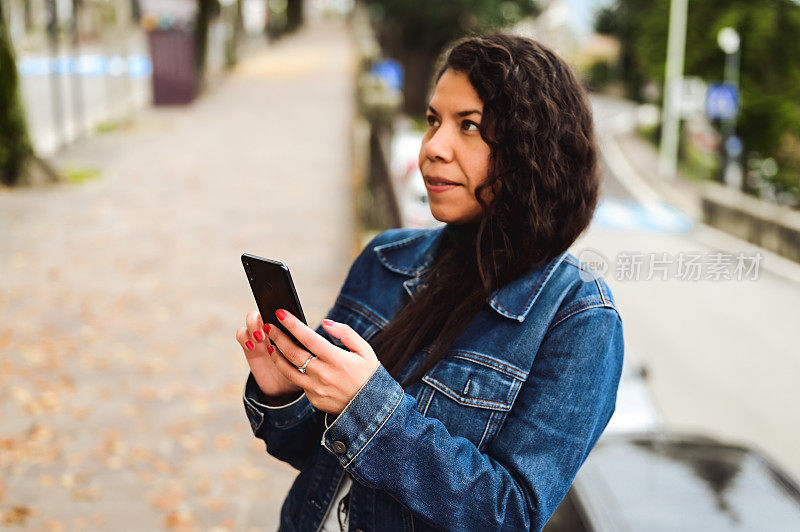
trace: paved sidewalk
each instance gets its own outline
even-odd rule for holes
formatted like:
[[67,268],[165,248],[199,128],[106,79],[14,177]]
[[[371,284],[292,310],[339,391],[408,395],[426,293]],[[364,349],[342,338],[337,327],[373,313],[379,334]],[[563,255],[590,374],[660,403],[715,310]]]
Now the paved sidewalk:
[[276,530],[280,506],[295,471],[265,454],[263,442],[253,438],[240,401],[248,366],[233,334],[255,306],[238,257],[244,252],[283,259],[290,265],[309,321],[316,325],[334,300],[354,251],[354,226],[350,167],[353,49],[343,22],[323,22],[249,56],[234,74],[188,108],[147,111],[131,129],[112,132],[77,144],[57,158],[59,166],[100,169],[103,178],[82,185],[33,190],[0,190],[0,528],[35,530]]

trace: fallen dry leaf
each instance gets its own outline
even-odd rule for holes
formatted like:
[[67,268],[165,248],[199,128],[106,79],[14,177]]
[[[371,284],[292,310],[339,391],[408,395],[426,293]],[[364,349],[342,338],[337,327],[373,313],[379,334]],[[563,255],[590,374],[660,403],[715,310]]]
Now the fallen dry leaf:
[[61,521],[50,519],[45,522],[44,525],[45,529],[50,532],[63,532],[65,529],[65,524]]
[[233,445],[234,441],[230,436],[224,435],[219,435],[215,440],[215,444],[217,448],[222,450],[229,449]]
[[206,478],[202,478],[195,484],[195,488],[198,493],[203,494],[208,493],[210,486],[210,481]]
[[25,525],[27,519],[33,515],[33,510],[27,506],[17,505],[19,506],[14,506],[2,512],[2,523],[12,525]]
[[171,510],[178,506],[185,498],[183,490],[177,486],[171,486],[161,491],[153,492],[148,492],[146,496],[151,503],[157,508],[161,510]]
[[164,520],[164,526],[172,530],[181,531],[188,531],[196,529],[195,519],[191,513],[183,511],[175,511],[169,513]]
[[216,496],[212,496],[206,498],[203,502],[203,506],[208,510],[212,512],[218,512],[228,508],[229,506],[228,502],[224,499],[220,497]]
[[100,492],[98,488],[94,487],[86,487],[82,488],[77,488],[71,491],[71,495],[74,500],[85,501],[91,501],[96,500],[100,498]]

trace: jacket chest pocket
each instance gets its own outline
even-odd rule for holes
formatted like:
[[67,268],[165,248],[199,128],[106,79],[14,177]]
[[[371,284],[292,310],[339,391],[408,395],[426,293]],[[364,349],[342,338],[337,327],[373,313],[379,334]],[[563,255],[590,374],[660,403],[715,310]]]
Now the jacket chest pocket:
[[451,436],[461,436],[470,440],[480,450],[484,449],[496,434],[505,419],[526,376],[523,372],[483,355],[460,351],[446,354],[422,379],[425,384],[417,399],[417,409],[427,417],[438,419],[443,422]]

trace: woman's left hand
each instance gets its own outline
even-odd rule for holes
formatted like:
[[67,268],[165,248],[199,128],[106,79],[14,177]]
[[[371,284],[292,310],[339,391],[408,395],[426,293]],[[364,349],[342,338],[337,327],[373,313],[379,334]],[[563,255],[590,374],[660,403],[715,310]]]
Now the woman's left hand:
[[[278,368],[289,381],[303,388],[310,402],[319,409],[334,415],[339,415],[379,365],[378,359],[370,345],[348,325],[326,319],[321,322],[323,327],[331,336],[340,340],[350,351],[337,347],[303,323],[286,310],[277,310],[276,316],[284,327],[303,345],[301,346],[275,326],[271,326],[266,334],[277,347],[271,353]],[[307,365],[305,374],[298,371],[298,367],[303,365],[311,354],[317,355]]]

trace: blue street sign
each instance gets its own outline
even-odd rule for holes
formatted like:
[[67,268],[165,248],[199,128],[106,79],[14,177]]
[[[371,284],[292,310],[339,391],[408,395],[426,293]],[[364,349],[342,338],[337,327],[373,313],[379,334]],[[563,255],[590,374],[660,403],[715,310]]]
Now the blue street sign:
[[735,86],[729,83],[710,84],[706,94],[706,114],[709,119],[731,120],[736,117],[738,110],[738,92]]
[[743,143],[739,136],[731,135],[725,142],[726,151],[730,157],[737,158],[742,154],[743,148]]
[[385,81],[388,86],[396,90],[402,90],[403,82],[403,73],[402,66],[396,61],[389,59],[374,63],[370,70],[371,74]]

